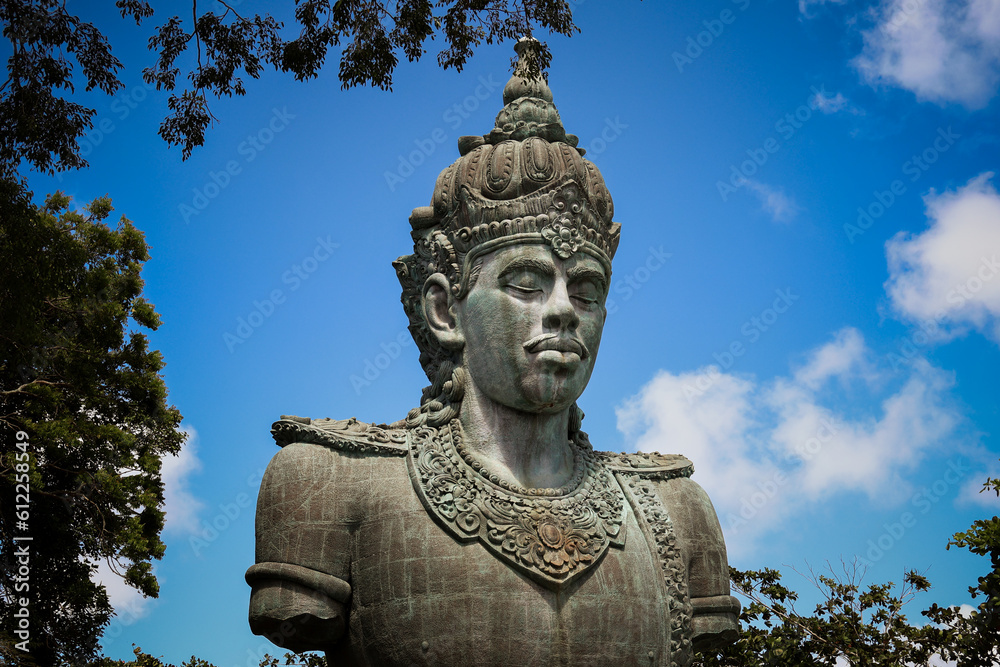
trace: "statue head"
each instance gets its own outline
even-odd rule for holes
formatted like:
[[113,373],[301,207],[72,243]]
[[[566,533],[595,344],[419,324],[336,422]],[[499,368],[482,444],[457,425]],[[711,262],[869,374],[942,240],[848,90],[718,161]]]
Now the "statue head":
[[504,105],[490,134],[459,138],[460,158],[439,175],[430,206],[415,209],[410,217],[415,252],[395,261],[410,331],[420,351],[420,362],[432,385],[424,389],[420,408],[411,411],[407,422],[440,425],[456,416],[468,382],[473,382],[493,400],[524,411],[557,411],[572,406],[571,429],[580,428],[575,403],[590,377],[606,314],[604,306],[621,225],[612,221],[613,203],[598,169],[584,158],[576,137],[565,132],[545,80],[527,76],[526,63],[535,56],[534,40],[522,39],[515,48],[521,58],[504,91]]

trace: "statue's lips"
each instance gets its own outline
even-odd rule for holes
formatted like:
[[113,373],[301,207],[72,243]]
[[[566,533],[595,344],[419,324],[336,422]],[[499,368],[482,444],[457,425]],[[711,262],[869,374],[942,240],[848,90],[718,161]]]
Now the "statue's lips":
[[564,353],[574,353],[579,356],[582,361],[589,357],[589,352],[583,342],[574,337],[561,336],[556,333],[546,333],[535,337],[523,343],[524,349],[530,353],[537,353],[548,350],[552,350]]

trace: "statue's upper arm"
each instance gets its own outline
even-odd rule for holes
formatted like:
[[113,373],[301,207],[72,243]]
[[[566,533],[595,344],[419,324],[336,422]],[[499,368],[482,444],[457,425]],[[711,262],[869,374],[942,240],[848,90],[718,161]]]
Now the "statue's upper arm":
[[738,631],[739,600],[730,595],[729,566],[724,538],[717,514],[706,492],[690,478],[682,477],[665,482],[661,487],[661,496],[672,518],[675,531],[687,554],[689,593],[693,608],[692,632],[695,648],[699,650],[733,641]]
[[256,530],[256,564],[247,571],[246,578],[251,585],[250,622],[253,633],[263,635],[279,646],[297,651],[328,649],[339,639],[346,627],[347,605],[350,596],[348,546],[350,537],[343,521],[338,521],[335,513],[342,505],[336,496],[337,454],[316,445],[297,443],[286,446],[272,459],[262,481],[257,509]]

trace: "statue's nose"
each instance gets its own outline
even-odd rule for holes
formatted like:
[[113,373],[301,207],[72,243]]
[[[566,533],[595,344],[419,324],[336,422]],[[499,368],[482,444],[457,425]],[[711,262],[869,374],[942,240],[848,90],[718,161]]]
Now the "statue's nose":
[[560,330],[574,331],[579,323],[579,317],[569,295],[566,281],[560,278],[556,280],[553,288],[547,300],[542,324],[545,329],[562,331]]

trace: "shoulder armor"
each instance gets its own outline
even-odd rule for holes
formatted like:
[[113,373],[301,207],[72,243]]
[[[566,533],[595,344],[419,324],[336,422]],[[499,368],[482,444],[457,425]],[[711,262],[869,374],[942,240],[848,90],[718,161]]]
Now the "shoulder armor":
[[389,456],[403,456],[407,455],[406,436],[406,429],[395,425],[362,423],[353,417],[347,420],[315,419],[282,415],[279,421],[274,422],[271,429],[272,436],[280,447],[296,442],[312,443],[340,451]]
[[645,477],[664,480],[680,477],[690,477],[694,471],[692,462],[682,455],[638,452],[634,453],[597,452],[604,465],[615,472],[632,473],[637,473]]

